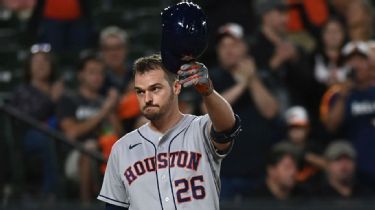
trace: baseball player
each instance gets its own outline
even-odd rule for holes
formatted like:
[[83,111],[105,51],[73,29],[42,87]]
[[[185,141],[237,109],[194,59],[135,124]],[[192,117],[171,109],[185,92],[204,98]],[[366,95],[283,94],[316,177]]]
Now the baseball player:
[[[228,102],[213,89],[207,69],[203,64],[195,62],[183,65],[176,75],[186,79],[178,80],[175,74],[169,71],[163,66],[160,55],[139,58],[134,65],[134,73],[135,89],[143,115],[148,119],[149,123],[129,133],[116,142],[111,151],[101,191],[98,197],[99,200],[106,202],[107,209],[152,210],[186,209],[197,210],[197,209],[212,210],[219,209],[219,197],[220,187],[219,174],[221,161],[230,150],[234,138],[240,131],[239,118],[233,112]],[[202,95],[204,104],[209,114],[203,116],[185,115],[180,112],[178,106],[178,95],[183,87],[193,86]]]

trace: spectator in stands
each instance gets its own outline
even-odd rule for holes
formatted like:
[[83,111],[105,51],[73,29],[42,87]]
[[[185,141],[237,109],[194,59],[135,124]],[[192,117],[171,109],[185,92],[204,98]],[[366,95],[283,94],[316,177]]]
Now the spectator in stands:
[[220,26],[224,25],[228,22],[235,22],[243,26],[244,30],[244,34],[253,36],[258,26],[256,14],[256,11],[254,7],[254,2],[257,0],[238,0],[234,1],[220,0],[206,0],[204,1],[200,1],[199,4],[204,10],[207,15],[207,19],[209,20],[209,25],[207,23],[208,31],[214,33],[208,33],[208,38],[209,42],[207,50],[204,54],[204,58],[205,64],[209,66],[215,64],[216,60],[215,40],[216,36],[216,32]]
[[[10,102],[13,107],[39,121],[52,127],[56,128],[54,117],[55,113],[55,104],[59,99],[63,92],[64,86],[62,81],[56,81],[56,67],[51,50],[50,44],[36,44],[31,47],[31,52],[26,62],[24,76],[25,74],[25,82],[14,89]],[[49,137],[37,130],[30,128],[20,128],[20,131],[24,131],[22,144],[24,153],[25,162],[29,172],[33,172],[38,173],[38,169],[43,171],[42,186],[42,192],[48,196],[53,197],[56,189],[56,169],[53,161],[54,155],[52,148],[52,141]],[[42,168],[35,167],[38,162],[42,162]],[[30,180],[32,184],[38,180]],[[28,174],[26,175],[31,177],[35,174]],[[30,162],[35,160],[37,162]]]
[[266,166],[266,173],[265,182],[261,185],[252,193],[249,194],[254,197],[259,198],[274,200],[287,200],[295,198],[304,196],[305,194],[300,190],[296,186],[297,165],[296,150],[292,145],[283,143],[277,144],[270,150]]
[[[252,59],[247,53],[247,46],[243,38],[243,33],[241,25],[230,23],[219,28],[217,40],[217,54],[219,62],[219,66],[211,70],[210,74],[215,88],[232,106],[235,112],[241,117],[243,129],[238,138],[241,144],[235,145],[231,156],[224,161],[222,171],[222,191],[221,196],[228,199],[233,197],[252,187],[261,179],[265,161],[264,154],[271,146],[277,134],[275,126],[271,123],[278,115],[279,106],[278,102],[264,82],[268,78],[263,78],[259,75]],[[231,164],[244,161],[248,164],[246,169],[240,164]]]
[[345,138],[351,141],[358,155],[357,157],[358,177],[365,184],[375,190],[375,166],[374,162],[375,158],[375,109],[373,108],[375,103],[375,89],[370,60],[370,49],[366,42],[349,42],[343,49],[342,53],[346,60],[346,64],[352,68],[351,79],[339,85],[334,86],[327,92],[323,98],[321,111],[324,124],[331,132],[342,132]]
[[337,19],[331,18],[325,24],[322,31],[320,44],[318,46],[317,52],[314,53],[314,77],[317,82],[327,87],[336,83],[345,81],[346,77],[348,73],[348,69],[343,63],[341,57],[341,50],[345,42],[346,38],[346,32],[343,23]]
[[366,0],[355,0],[350,3],[347,9],[346,15],[349,37],[351,41],[367,41],[374,38],[374,8],[370,1]]
[[66,0],[62,1],[58,0],[37,0],[37,3],[34,9],[33,14],[30,20],[29,27],[30,34],[35,34],[34,31],[36,31],[36,37],[38,41],[51,43],[54,51],[59,53],[64,52],[78,52],[83,49],[89,47],[91,38],[90,34],[92,33],[90,23],[90,10],[89,6],[90,2],[89,0]]
[[320,155],[322,152],[322,146],[319,144],[322,143],[315,140],[309,138],[310,128],[310,124],[309,117],[307,113],[306,109],[300,106],[295,106],[288,109],[285,115],[287,126],[287,142],[291,143],[295,147],[298,152],[298,171],[296,177],[297,182],[302,185],[308,190],[312,189],[317,182],[320,181],[320,174],[321,170],[325,168],[325,162],[324,158]]
[[106,66],[105,79],[101,92],[105,95],[110,88],[116,88],[121,95],[121,100],[118,109],[118,113],[124,125],[125,131],[129,131],[133,130],[138,118],[140,115],[140,111],[135,93],[133,89],[132,72],[131,62],[128,61],[128,36],[125,30],[115,26],[110,26],[103,29],[100,34],[100,43],[101,53]]
[[337,198],[362,198],[373,195],[369,189],[359,184],[355,178],[355,174],[356,166],[355,160],[357,155],[354,149],[349,142],[342,141],[335,141],[330,144],[327,148],[325,152],[325,157],[327,161],[326,175],[326,179],[321,185],[319,189],[315,195],[320,198],[330,199]]
[[[100,58],[94,53],[90,53],[83,56],[80,61],[78,73],[79,85],[77,92],[68,94],[61,99],[59,103],[57,112],[59,121],[59,125],[61,129],[70,140],[80,143],[88,150],[93,151],[98,151],[99,139],[104,135],[119,135],[121,131],[121,127],[114,111],[118,100],[118,92],[114,89],[110,90],[105,98],[100,97],[100,89],[104,80],[104,64]],[[85,155],[79,155],[76,151],[72,151],[68,157],[67,164],[67,169],[66,173],[73,178],[78,178],[80,187],[80,197],[83,204],[85,205],[89,204],[98,189],[98,184],[96,178],[98,174],[91,166],[96,162],[91,160],[89,156]]]
[[101,53],[106,66],[105,81],[102,92],[106,93],[109,88],[113,87],[117,89],[120,93],[127,91],[132,79],[131,62],[128,61],[128,35],[126,31],[116,26],[110,26],[103,29],[100,34],[100,43]]
[[306,67],[307,61],[302,50],[297,48],[291,41],[287,39],[287,27],[288,15],[287,17],[288,6],[281,0],[263,0],[261,1],[257,1],[257,10],[260,15],[261,25],[259,33],[256,35],[254,43],[251,49],[253,55],[257,66],[263,74],[271,75],[279,86],[281,109],[284,112],[290,104],[300,104],[305,105],[306,97],[305,91],[309,81],[307,81],[308,71]]
[[344,63],[341,55],[341,51],[346,39],[346,32],[343,24],[339,19],[331,18],[325,24],[322,29],[322,32],[315,52],[311,56],[311,64],[309,67],[310,77],[312,82],[308,92],[305,93],[309,95],[308,102],[306,107],[311,117],[312,133],[316,138],[330,140],[331,136],[326,131],[321,123],[319,116],[319,108],[321,99],[323,95],[331,85],[333,85],[339,82],[344,82],[348,76],[349,68]]

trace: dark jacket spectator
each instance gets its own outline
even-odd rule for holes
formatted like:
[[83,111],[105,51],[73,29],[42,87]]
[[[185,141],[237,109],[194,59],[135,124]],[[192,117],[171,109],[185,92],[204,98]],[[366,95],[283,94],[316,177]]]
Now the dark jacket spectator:
[[[223,162],[222,175],[222,198],[232,198],[247,188],[255,185],[261,178],[265,161],[263,155],[271,146],[274,142],[278,133],[277,127],[275,122],[278,115],[279,104],[272,92],[273,89],[265,82],[268,78],[258,73],[253,61],[247,53],[247,46],[243,38],[243,34],[242,27],[237,24],[230,23],[223,26],[219,29],[217,49],[218,59],[220,63],[218,67],[210,69],[210,74],[215,88],[232,106],[234,110],[241,118],[243,129],[238,138],[241,144],[235,145],[231,156]],[[245,169],[242,164],[231,164],[235,162],[241,162],[245,160],[248,166]]]
[[101,93],[105,95],[109,89],[114,88],[121,94],[121,99],[118,108],[118,114],[127,133],[134,129],[141,114],[134,90],[133,89],[133,79],[131,62],[128,59],[129,44],[128,35],[125,30],[115,26],[110,26],[103,29],[100,34],[100,45],[101,51],[106,68],[105,74],[105,78],[103,86],[101,89]]
[[258,198],[274,200],[288,200],[292,199],[301,198],[306,195],[304,191],[297,186],[296,178],[298,169],[297,168],[297,150],[291,144],[285,143],[279,143],[274,146],[270,151],[268,157],[266,167],[266,175],[264,183],[258,187],[251,193],[248,195],[250,196]]
[[322,171],[325,167],[325,161],[321,154],[323,153],[322,142],[311,138],[310,135],[310,121],[306,109],[300,106],[294,106],[287,110],[285,114],[285,118],[287,127],[287,139],[286,143],[288,143],[295,147],[298,152],[298,171],[296,176],[296,180],[299,185],[304,188],[308,191],[312,190],[320,180],[322,175]]
[[341,199],[360,198],[364,198],[375,195],[370,191],[370,189],[362,185],[356,180],[355,175],[356,166],[355,161],[357,155],[353,147],[348,142],[342,141],[337,141],[330,144],[327,148],[325,152],[325,157],[327,161],[326,173],[326,177],[318,190],[315,195],[320,198],[329,199]]
[[[60,128],[70,140],[80,142],[87,150],[94,151],[98,151],[99,149],[101,135],[119,135],[121,131],[121,127],[113,110],[117,104],[118,94],[114,89],[108,92],[108,95],[104,100],[100,94],[100,89],[104,80],[104,64],[98,56],[90,52],[82,58],[79,65],[79,74],[78,72],[79,85],[77,93],[70,94],[63,97],[60,101],[58,107],[57,114]],[[93,162],[88,155],[79,155],[76,151],[72,151],[68,157],[66,165],[66,172],[70,179],[79,179],[80,189],[80,198],[82,203],[86,205],[90,203],[95,189],[99,189],[95,178],[98,175],[92,166]]]
[[[10,104],[21,112],[34,118],[42,123],[49,124],[51,128],[56,128],[55,117],[55,104],[59,99],[63,91],[64,87],[61,81],[54,82],[56,71],[54,61],[50,52],[51,46],[47,44],[36,44],[31,47],[31,53],[25,65],[25,76],[26,80],[24,84],[19,85],[13,92]],[[54,152],[51,146],[52,140],[47,136],[39,131],[31,128],[18,128],[24,132],[22,145],[24,153],[25,162],[25,166],[29,169],[27,174],[28,182],[32,186],[39,182],[31,177],[37,177],[42,170],[42,188],[41,192],[48,196],[54,196],[56,188],[56,169],[54,163]],[[35,167],[35,165],[41,162],[41,167]]]
[[346,39],[346,31],[342,22],[336,18],[330,18],[324,25],[318,41],[317,48],[310,56],[309,76],[312,82],[306,93],[308,96],[306,107],[311,117],[312,134],[315,138],[331,140],[332,136],[328,134],[321,123],[319,116],[319,112],[320,102],[323,95],[328,88],[333,85],[345,81],[348,76],[350,76],[350,69],[344,62],[341,55],[341,51]]
[[308,77],[307,60],[302,50],[295,46],[292,42],[287,39],[287,5],[280,0],[269,0],[265,1],[258,1],[258,12],[260,13],[261,23],[260,31],[256,36],[254,42],[250,50],[254,57],[258,69],[266,74],[271,75],[279,85],[280,95],[281,111],[285,111],[290,104],[296,104],[305,105],[307,97],[305,93],[309,82],[311,82]]

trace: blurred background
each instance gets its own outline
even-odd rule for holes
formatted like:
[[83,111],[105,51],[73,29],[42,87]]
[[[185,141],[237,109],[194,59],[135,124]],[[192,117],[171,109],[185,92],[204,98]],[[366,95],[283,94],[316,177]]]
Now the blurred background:
[[[208,16],[209,46],[200,60],[208,67],[215,89],[223,95],[241,118],[243,130],[229,155],[222,163],[221,176],[221,205],[223,209],[375,209],[375,66],[374,1],[368,0],[196,0]],[[159,52],[161,35],[160,16],[161,9],[180,1],[160,0],[0,0],[0,209],[104,209],[104,205],[96,200],[111,147],[119,137],[144,124],[132,86],[132,64],[138,57]],[[186,88],[180,95],[180,109],[185,113],[204,114],[199,96],[192,90]]]

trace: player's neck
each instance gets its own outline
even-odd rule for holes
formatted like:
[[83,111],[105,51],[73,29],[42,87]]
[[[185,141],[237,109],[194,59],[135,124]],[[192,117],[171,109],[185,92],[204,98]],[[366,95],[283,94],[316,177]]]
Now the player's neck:
[[152,129],[163,134],[173,127],[183,118],[183,115],[178,109],[167,113],[162,117],[160,119],[151,121],[150,125]]

